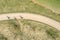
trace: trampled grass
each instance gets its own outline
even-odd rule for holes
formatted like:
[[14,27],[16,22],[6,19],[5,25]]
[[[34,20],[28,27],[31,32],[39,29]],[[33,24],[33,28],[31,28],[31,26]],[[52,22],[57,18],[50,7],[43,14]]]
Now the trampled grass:
[[33,0],[0,0],[0,14],[7,13],[11,13],[20,12],[18,13],[22,12],[23,14],[23,12],[30,13],[38,14],[46,16],[51,18],[60,22],[60,14],[58,14],[54,12],[53,12],[49,9],[45,8],[42,6],[36,4],[31,1]]
[[[0,32],[3,36],[7,38],[7,39],[4,40],[19,40],[17,39],[22,40],[60,40],[60,31],[59,31],[56,29],[50,26],[43,23],[37,22],[32,20],[28,20],[22,19],[24,20],[19,19],[21,20],[10,20],[4,21],[0,21]],[[0,39],[1,39],[1,38],[0,37]]]

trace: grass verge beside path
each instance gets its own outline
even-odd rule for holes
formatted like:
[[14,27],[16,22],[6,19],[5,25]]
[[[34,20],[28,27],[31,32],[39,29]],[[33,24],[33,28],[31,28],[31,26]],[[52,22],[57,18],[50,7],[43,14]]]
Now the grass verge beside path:
[[55,12],[60,13],[60,0],[35,0],[37,3],[42,4],[49,8],[53,9]]
[[[38,22],[31,20],[24,20],[26,19],[20,20],[22,19],[18,20],[14,19],[16,20],[10,20],[4,21],[0,21],[0,33],[4,35],[3,36],[7,38],[7,40],[18,40],[16,39],[23,40],[33,40],[31,39],[36,40],[60,40],[60,31],[59,31],[56,29],[48,25]],[[2,30],[3,30],[3,31],[2,32]]]
[[43,15],[51,18],[60,22],[60,14],[57,14],[48,9],[47,9],[42,6],[36,4],[31,1],[33,0],[0,0],[0,14],[6,13],[10,13],[21,12],[25,12],[37,14]]

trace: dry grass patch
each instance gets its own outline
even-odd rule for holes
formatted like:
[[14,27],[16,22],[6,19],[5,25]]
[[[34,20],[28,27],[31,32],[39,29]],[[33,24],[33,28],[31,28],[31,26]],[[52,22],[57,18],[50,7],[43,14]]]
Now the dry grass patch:
[[43,23],[38,22],[31,20],[19,19],[21,20],[16,19],[12,20],[12,19],[5,21],[0,21],[0,32],[3,36],[7,38],[7,39],[4,40],[60,40],[60,31],[50,26]]

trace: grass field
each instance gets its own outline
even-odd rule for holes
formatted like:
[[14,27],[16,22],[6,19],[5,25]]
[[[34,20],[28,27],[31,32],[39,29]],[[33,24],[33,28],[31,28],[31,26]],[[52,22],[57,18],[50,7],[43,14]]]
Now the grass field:
[[28,20],[22,19],[18,20],[14,19],[16,20],[9,19],[11,20],[4,21],[0,21],[0,31],[1,37],[0,35],[0,40],[18,40],[16,39],[21,40],[60,40],[60,31],[59,31],[56,29],[50,26],[43,23],[37,22],[38,21]]
[[7,13],[12,13],[19,12],[17,13],[24,12],[31,13],[43,15],[51,18],[55,20],[60,22],[60,14],[53,12],[51,10],[44,7],[36,4],[31,1],[33,0],[0,0],[0,14]]
[[[4,20],[4,21],[0,21],[0,40],[60,40],[60,31],[55,28],[54,28],[46,24],[40,22],[34,21],[33,20],[28,20],[27,19],[25,20],[25,19],[20,19],[20,20],[15,19],[15,20],[10,19],[10,20]],[[35,14],[46,16],[60,22],[60,14],[54,12],[51,10],[40,5],[34,3],[34,2],[32,2],[32,0],[0,0],[0,14],[4,14],[4,13],[21,13],[22,12],[22,13],[34,13]],[[49,4],[46,3],[44,0],[41,0],[42,3],[44,3],[45,2],[45,4],[47,4],[47,6],[53,6],[54,8],[58,10],[59,9],[60,10],[59,8],[60,6],[59,6],[59,3],[57,3],[57,1],[55,3],[53,3],[53,0],[52,3],[50,4],[50,1],[48,1],[49,2]],[[40,0],[37,0],[37,1],[40,1]],[[59,0],[58,2],[60,2]],[[53,5],[56,4],[56,5]],[[53,4],[51,5],[51,4]],[[57,4],[58,4],[58,5]]]
[[60,0],[34,0],[37,2],[41,4],[43,4],[50,8],[53,8],[51,9],[55,10],[55,12],[59,12],[60,14]]

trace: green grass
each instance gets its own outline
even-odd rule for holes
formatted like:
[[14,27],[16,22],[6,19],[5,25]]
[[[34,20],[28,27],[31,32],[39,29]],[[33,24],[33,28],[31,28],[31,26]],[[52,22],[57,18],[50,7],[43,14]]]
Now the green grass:
[[54,12],[53,12],[49,9],[47,9],[42,6],[35,4],[30,0],[0,0],[0,14],[7,13],[17,13],[15,12],[20,13],[20,12],[24,13],[22,12],[26,13],[24,12],[28,13],[32,13],[42,15],[49,17],[55,20],[60,22],[60,14],[58,14]]
[[56,13],[56,11],[60,13],[60,0],[36,0],[36,2],[41,3],[45,5],[50,8],[53,8],[51,9],[55,10]]
[[[12,40],[12,39],[9,39],[11,37],[14,39],[18,38],[19,40],[32,40],[33,39],[33,40],[60,40],[60,31],[55,28],[52,27],[46,24],[43,23],[40,23],[41,22],[33,21],[33,20],[25,20],[24,18],[23,20],[20,19],[20,20],[17,20],[15,19],[15,20],[0,21],[0,30],[1,30],[1,27],[3,31],[0,31],[0,33],[1,33],[7,37],[7,39]],[[4,30],[7,30],[8,29],[8,31],[4,31]],[[3,34],[2,32],[4,32]],[[11,35],[11,36],[8,36]],[[10,31],[8,32],[8,31]],[[4,34],[4,33],[6,33]],[[7,36],[6,35],[7,34]],[[12,35],[12,34],[14,34]],[[14,36],[14,37],[13,37]]]

